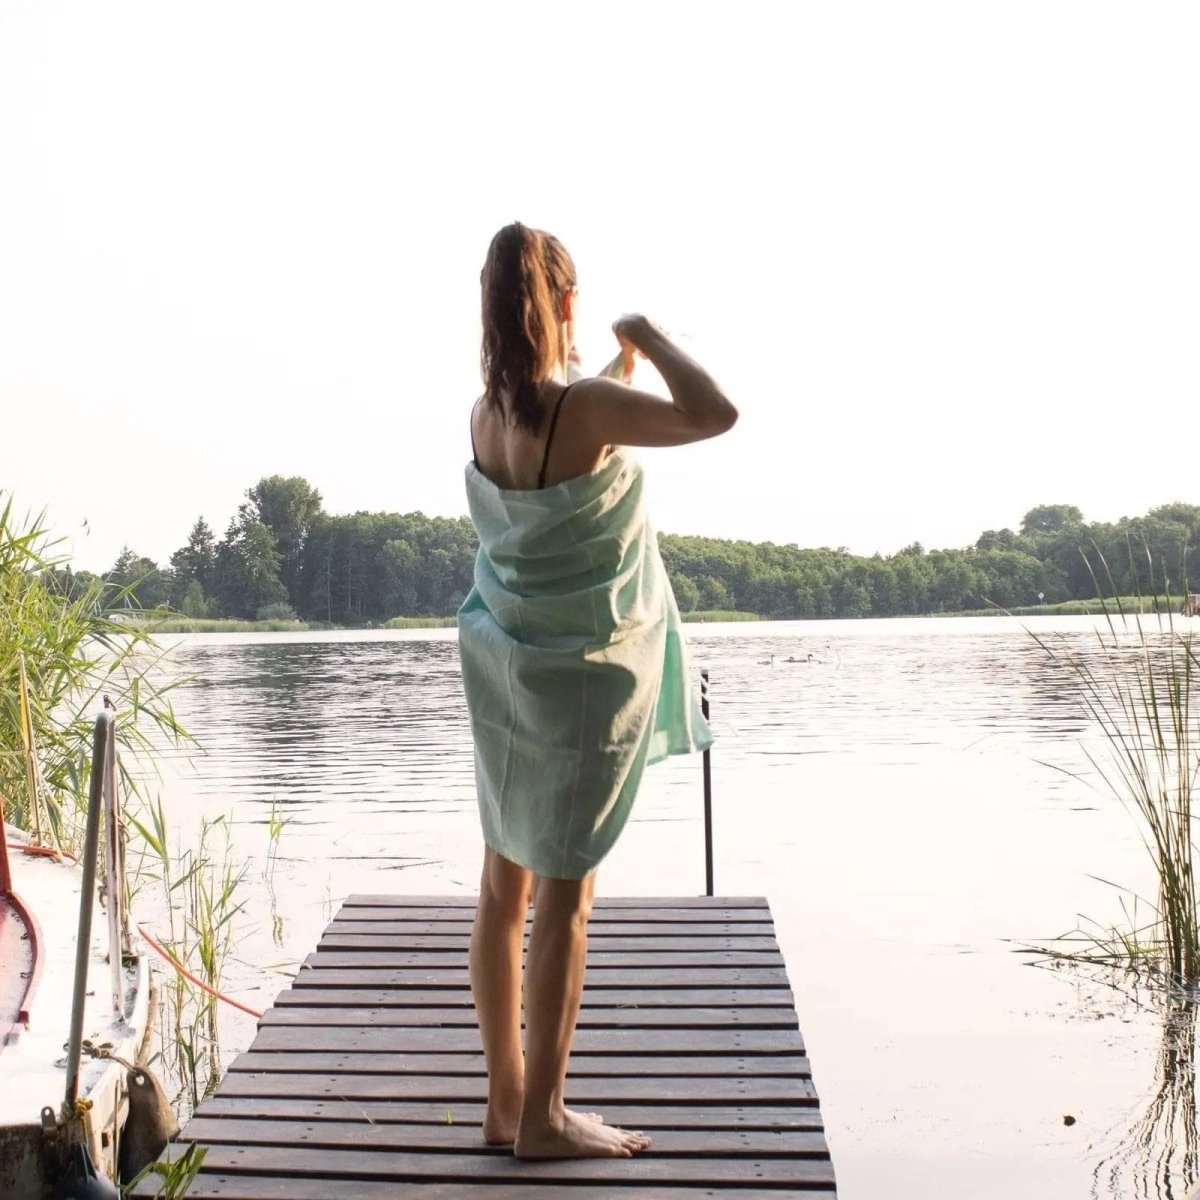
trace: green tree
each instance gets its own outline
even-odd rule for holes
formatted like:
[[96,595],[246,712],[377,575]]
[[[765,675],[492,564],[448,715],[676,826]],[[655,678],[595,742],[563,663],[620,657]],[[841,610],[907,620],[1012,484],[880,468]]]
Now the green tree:
[[280,577],[280,559],[272,531],[255,519],[247,506],[243,506],[239,516],[233,520],[216,553],[215,576],[215,599],[222,616],[252,619],[267,606],[287,602],[286,589]]
[[671,581],[678,607],[681,612],[692,612],[698,609],[700,601],[700,590],[697,584],[689,577],[685,575],[678,575]]
[[1200,506],[1179,502],[1174,502],[1155,507],[1147,514],[1148,518],[1182,525],[1188,529],[1190,539],[1194,542],[1200,539]]
[[155,608],[169,603],[171,582],[170,573],[162,571],[154,561],[138,554],[126,545],[105,578],[109,584],[123,593],[123,600],[126,605],[144,608]]
[[383,543],[379,552],[379,573],[383,587],[383,610],[394,616],[412,615],[417,611],[418,579],[420,571],[419,557],[408,540],[401,538],[393,538]]
[[203,517],[199,517],[193,526],[185,545],[173,553],[170,560],[172,572],[172,603],[181,608],[185,597],[190,593],[193,581],[198,584],[203,595],[210,595],[214,590],[216,555],[215,540],[211,529]]
[[200,619],[211,615],[210,606],[200,582],[196,579],[192,579],[188,585],[186,591],[179,604],[180,611],[188,617]]
[[1083,525],[1083,514],[1077,506],[1064,504],[1039,505],[1027,512],[1021,521],[1021,533],[1028,535],[1051,533],[1077,529]]
[[305,545],[314,522],[322,512],[322,500],[319,492],[304,478],[275,475],[261,479],[246,492],[256,519],[273,534],[280,561],[280,575],[293,606],[298,606],[300,599],[300,580]]

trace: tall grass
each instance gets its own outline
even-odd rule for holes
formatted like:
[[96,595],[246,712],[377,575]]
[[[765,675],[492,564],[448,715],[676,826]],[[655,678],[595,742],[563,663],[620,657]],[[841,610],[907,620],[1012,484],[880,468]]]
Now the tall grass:
[[307,632],[311,627],[309,623],[296,619],[276,619],[248,620],[232,618],[189,618],[173,615],[149,619],[139,622],[143,629],[153,634],[229,632]]
[[1074,599],[1051,604],[1024,605],[1001,609],[991,603],[983,607],[942,613],[922,614],[926,616],[943,618],[995,616],[999,614],[1017,616],[1048,615],[1106,615],[1120,610],[1123,614],[1166,615],[1173,605],[1175,613],[1182,610],[1182,600],[1168,595],[1152,596],[1127,595],[1084,599]]
[[759,614],[730,610],[697,610],[680,614],[683,622],[756,622],[764,619]]
[[[1170,603],[1152,619],[1127,611],[1119,598],[1106,605],[1096,651],[1083,655],[1064,634],[1032,637],[1072,680],[1084,709],[1105,736],[1101,750],[1085,746],[1085,754],[1102,788],[1132,812],[1155,874],[1156,892],[1154,900],[1135,897],[1126,905],[1127,925],[1106,931],[1080,932],[1073,940],[1086,946],[1065,951],[1066,956],[1102,960],[1149,972],[1177,985],[1192,986],[1200,983],[1200,910],[1197,899],[1193,804],[1200,778],[1200,732],[1193,707],[1193,694],[1200,676],[1200,659],[1194,633],[1176,624]],[[1146,910],[1146,919],[1136,917],[1139,908]]]
[[[145,848],[139,867],[139,883],[147,879],[158,885],[160,904],[167,928],[159,934],[159,941],[171,956],[211,990],[221,991],[224,968],[237,934],[236,918],[244,911],[243,887],[249,868],[233,849],[229,819],[202,820],[196,845],[173,847],[161,798],[146,808],[146,821],[130,818]],[[159,1038],[168,1080],[175,1088],[174,1105],[184,1116],[215,1088],[222,1075],[220,1045],[218,999],[175,970],[166,968],[159,1012]]]
[[[21,685],[22,662],[28,687],[28,719],[36,741],[45,805],[54,837],[69,850],[78,844],[79,815],[88,792],[93,716],[107,695],[117,710],[119,748],[133,756],[148,749],[151,732],[181,743],[191,740],[174,715],[170,692],[182,681],[162,670],[162,652],[145,630],[128,624],[119,615],[128,593],[97,582],[73,597],[59,587],[54,569],[66,562],[42,515],[18,516],[11,497],[0,493],[0,802],[5,820],[28,829],[33,819],[22,740]],[[136,792],[135,778],[123,771],[125,789]]]
[[457,618],[453,616],[443,617],[416,617],[396,616],[385,622],[385,628],[392,629],[446,628],[456,626]]

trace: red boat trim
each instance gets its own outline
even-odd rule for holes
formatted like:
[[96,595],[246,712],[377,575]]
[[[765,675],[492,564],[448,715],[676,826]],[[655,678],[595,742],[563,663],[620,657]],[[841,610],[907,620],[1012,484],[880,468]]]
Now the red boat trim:
[[0,808],[0,896],[6,896],[10,894],[12,884],[8,856],[7,832],[2,819],[2,808]]
[[26,989],[18,1013],[18,1023],[26,1029],[30,1026],[32,1002],[39,984],[44,965],[44,957],[42,953],[43,939],[41,928],[36,918],[16,893],[9,890],[8,899],[17,913],[25,923],[29,938],[33,964],[28,977]]
[[17,1022],[6,1031],[2,1044],[15,1032],[17,1024],[28,1030],[31,1017],[32,1002],[39,983],[44,965],[42,950],[44,941],[40,925],[36,918],[17,893],[13,891],[8,852],[7,831],[0,819],[0,894],[6,897],[18,916],[25,925],[30,946],[32,964],[18,1012]]

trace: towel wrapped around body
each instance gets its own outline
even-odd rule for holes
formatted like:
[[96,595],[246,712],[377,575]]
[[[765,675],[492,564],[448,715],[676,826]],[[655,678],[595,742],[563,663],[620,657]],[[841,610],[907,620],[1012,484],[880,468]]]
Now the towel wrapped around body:
[[478,798],[485,843],[504,857],[549,878],[581,879],[595,869],[625,826],[645,767],[670,755],[705,750],[712,740],[691,686],[678,610],[645,508],[641,466],[618,449],[595,471],[540,490],[501,490],[471,463],[467,467],[467,498],[480,541],[472,590],[457,615],[462,671],[474,742]]

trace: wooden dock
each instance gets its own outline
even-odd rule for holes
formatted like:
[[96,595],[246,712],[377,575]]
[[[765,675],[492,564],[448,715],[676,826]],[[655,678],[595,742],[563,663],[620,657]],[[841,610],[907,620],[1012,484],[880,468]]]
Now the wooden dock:
[[519,1163],[507,1149],[487,1147],[481,1137],[486,1078],[467,977],[467,947],[474,902],[469,898],[366,895],[348,898],[293,982],[264,1016],[251,1048],[236,1060],[214,1096],[203,1102],[179,1138],[208,1148],[203,1168],[188,1196],[240,1200],[770,1200],[834,1197],[834,1176],[789,985],[766,900],[750,898],[598,899],[590,928],[587,981],[568,1082],[568,1104],[602,1111],[609,1122],[648,1132],[653,1148],[630,1160]]

